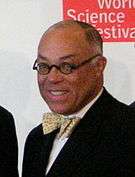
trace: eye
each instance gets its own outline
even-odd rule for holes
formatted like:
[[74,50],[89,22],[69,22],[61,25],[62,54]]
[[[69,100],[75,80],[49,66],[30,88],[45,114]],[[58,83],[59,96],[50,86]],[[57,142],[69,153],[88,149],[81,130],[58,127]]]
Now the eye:
[[60,68],[63,73],[68,74],[72,72],[72,69],[76,68],[75,67],[75,65],[73,64],[67,63],[65,62],[61,64],[60,67]]
[[40,74],[47,74],[49,71],[49,65],[44,63],[40,63],[38,64],[37,65],[37,70],[38,70]]

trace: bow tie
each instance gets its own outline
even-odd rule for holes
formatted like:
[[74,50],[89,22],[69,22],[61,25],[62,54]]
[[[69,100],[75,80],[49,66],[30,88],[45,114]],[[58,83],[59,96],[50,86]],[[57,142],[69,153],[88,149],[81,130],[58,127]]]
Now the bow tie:
[[55,113],[45,113],[43,116],[43,120],[42,125],[43,129],[43,133],[46,134],[50,133],[55,130],[59,128],[60,128],[60,130],[57,136],[58,139],[62,137],[63,138],[69,137],[76,125],[79,123],[80,119],[81,118],[66,118],[62,115]]

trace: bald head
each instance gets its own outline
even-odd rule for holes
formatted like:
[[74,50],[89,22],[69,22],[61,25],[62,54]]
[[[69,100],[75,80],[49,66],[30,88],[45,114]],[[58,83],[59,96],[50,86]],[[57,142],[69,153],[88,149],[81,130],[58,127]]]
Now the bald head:
[[62,29],[62,30],[67,29],[71,30],[71,32],[75,29],[77,33],[80,29],[84,33],[84,37],[87,42],[97,50],[97,53],[101,53],[102,55],[103,51],[103,42],[101,36],[97,30],[91,25],[83,22],[72,20],[63,20],[65,21],[61,21],[53,25],[46,31],[45,32],[42,37],[43,38],[50,32],[54,31],[58,31]]

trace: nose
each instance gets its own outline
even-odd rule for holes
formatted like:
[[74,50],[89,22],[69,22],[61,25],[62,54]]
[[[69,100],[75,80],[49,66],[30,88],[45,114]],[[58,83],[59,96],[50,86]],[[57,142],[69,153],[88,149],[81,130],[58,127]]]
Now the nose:
[[56,67],[52,67],[50,71],[47,76],[47,79],[49,82],[56,83],[63,81],[63,75]]

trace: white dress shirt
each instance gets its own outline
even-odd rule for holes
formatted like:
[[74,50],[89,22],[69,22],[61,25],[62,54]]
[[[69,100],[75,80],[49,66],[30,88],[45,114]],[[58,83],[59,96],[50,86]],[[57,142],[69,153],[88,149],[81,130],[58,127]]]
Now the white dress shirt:
[[[65,144],[67,142],[68,138],[60,138],[58,139],[56,135],[56,138],[54,140],[51,152],[50,153],[48,164],[46,170],[46,174],[48,173],[50,169],[58,155]],[[89,103],[78,112],[74,114],[68,116],[65,118],[74,117],[74,116],[77,117],[83,118],[86,113],[89,109],[96,101],[99,98],[103,91],[103,88],[102,88],[96,97]]]

